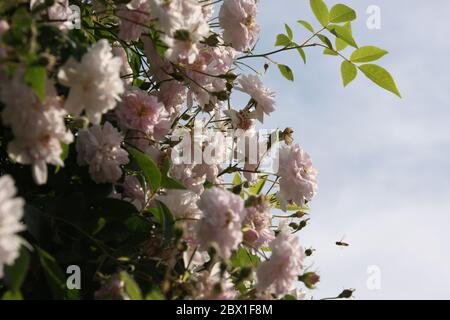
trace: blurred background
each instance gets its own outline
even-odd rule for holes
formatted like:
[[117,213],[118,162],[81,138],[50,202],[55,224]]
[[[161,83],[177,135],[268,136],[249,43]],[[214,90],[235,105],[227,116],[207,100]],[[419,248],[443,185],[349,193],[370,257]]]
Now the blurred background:
[[[291,66],[295,75],[295,82],[288,82],[280,75],[276,67],[271,67],[263,80],[267,86],[277,92],[277,112],[266,118],[265,128],[295,128],[295,140],[309,152],[319,173],[319,192],[311,203],[312,213],[310,224],[300,235],[304,248],[312,247],[316,249],[311,270],[319,272],[322,280],[313,295],[318,298],[335,296],[345,288],[354,288],[357,299],[450,299],[450,80],[450,52],[448,15],[450,4],[448,0],[425,1],[389,0],[341,0],[358,12],[358,18],[353,24],[353,32],[358,45],[374,45],[391,52],[376,63],[388,69],[395,78],[403,99],[379,88],[360,74],[356,80],[344,89],[340,77],[340,58],[331,56],[323,56],[321,48],[307,48],[308,63],[304,65],[296,51],[272,56],[275,60]],[[273,50],[276,34],[284,32],[284,21],[294,29],[294,38],[298,43],[307,38],[309,32],[295,22],[299,19],[308,20],[318,27],[307,0],[261,0],[258,21],[263,30],[255,54]],[[381,22],[380,29],[368,29],[367,22],[370,16],[366,10],[371,6],[379,7]],[[263,70],[263,60],[248,59],[258,70]],[[351,246],[343,248],[336,246],[335,242],[343,238]],[[329,7],[339,2],[327,0]],[[352,51],[344,51],[348,57]]]

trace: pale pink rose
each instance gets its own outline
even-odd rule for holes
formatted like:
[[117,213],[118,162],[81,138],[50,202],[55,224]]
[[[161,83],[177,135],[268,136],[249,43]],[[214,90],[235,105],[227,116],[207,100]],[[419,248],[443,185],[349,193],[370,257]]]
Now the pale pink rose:
[[116,114],[118,118],[120,126],[124,129],[129,130],[134,130],[145,134],[152,138],[159,140],[163,139],[166,134],[170,131],[171,123],[168,112],[166,110],[163,104],[158,101],[157,97],[150,95],[146,92],[137,88],[129,88],[122,97],[122,100],[116,109]]
[[206,176],[203,174],[198,174],[192,170],[197,166],[190,164],[172,164],[169,171],[170,176],[184,185],[188,189],[192,191],[197,194],[201,194],[204,190],[203,184],[206,182]]
[[[0,20],[0,41],[1,41],[3,36],[10,28],[9,24],[8,23],[6,20]],[[1,42],[0,45],[0,58],[2,58],[6,56],[7,52],[7,50]]]
[[117,15],[120,19],[119,36],[122,40],[127,41],[137,40],[141,35],[143,33],[149,29],[150,21],[150,4],[148,0],[132,0],[131,2],[125,5],[120,5],[117,10]]
[[254,197],[251,201],[252,206],[246,208],[247,215],[244,221],[244,226],[248,229],[244,233],[244,239],[245,243],[249,244],[253,248],[257,249],[262,246],[266,246],[275,238],[274,233],[270,228],[271,220],[270,211],[270,207],[268,203],[265,199]]
[[139,210],[142,209],[145,205],[146,197],[144,191],[138,178],[134,176],[128,175],[127,175],[124,180],[123,187],[123,196],[127,199],[131,200],[131,201]]
[[241,227],[245,214],[243,199],[239,196],[232,193],[224,189],[215,187],[204,191],[197,205],[203,213],[203,218],[197,223],[197,237],[200,250],[206,250],[212,246],[216,247],[220,256],[224,258],[229,258],[233,250],[237,249],[238,245],[242,242],[242,236]]
[[5,20],[0,20],[0,41],[1,39],[6,32],[10,29],[10,27],[7,21]]
[[309,155],[300,147],[297,145],[289,145],[283,144],[280,148],[279,152],[278,167],[279,183],[280,189],[278,194],[278,198],[284,210],[288,204],[296,204],[302,207],[306,202],[311,200],[315,194],[317,189],[317,172],[313,165]]
[[100,289],[97,290],[94,294],[95,300],[131,300],[126,293],[125,288],[125,282],[120,278],[120,274],[114,274],[108,279],[104,282]]
[[276,238],[269,244],[272,251],[270,259],[261,263],[257,270],[257,274],[256,288],[259,292],[268,291],[273,293],[279,296],[287,293],[295,288],[295,284],[298,277],[301,274],[303,266],[303,260],[305,257],[303,248],[301,247],[297,236],[292,234],[285,228],[283,228]]
[[46,94],[45,101],[41,102],[32,89],[25,84],[22,79],[23,74],[23,70],[18,70],[13,79],[6,81],[2,86],[0,98],[4,103],[5,107],[2,112],[1,116],[3,123],[11,128],[15,138],[8,145],[8,153],[11,159],[19,163],[27,165],[31,165],[34,180],[38,184],[44,184],[47,180],[47,164],[51,164],[57,166],[65,166],[61,158],[62,150],[61,143],[68,144],[73,141],[73,134],[65,128],[64,119],[67,113],[62,107],[60,98],[57,94],[53,83],[48,79],[46,83]]
[[160,56],[156,50],[155,46],[150,37],[142,37],[142,41],[144,45],[144,50],[147,58],[150,63],[149,74],[153,76],[156,82],[161,82],[159,90],[156,94],[160,101],[164,103],[166,109],[170,114],[173,120],[179,113],[180,109],[186,98],[186,89],[183,83],[175,80],[171,78],[170,74],[174,72],[172,65],[165,59]]
[[124,92],[124,84],[120,77],[122,63],[122,59],[113,55],[111,47],[107,40],[102,39],[90,47],[80,62],[71,57],[59,71],[58,78],[61,84],[71,89],[65,104],[65,107],[68,112],[78,116],[84,111],[89,120],[94,124],[99,124],[104,113],[115,108],[117,103],[120,99],[120,95]]
[[[72,29],[73,27],[72,19],[79,18],[74,16],[74,12],[71,9],[69,5],[69,0],[55,0],[53,5],[50,6],[47,10],[47,14],[50,21],[48,24],[58,27],[60,30],[65,31]],[[35,8],[36,6],[44,4],[46,0],[30,0],[30,8]]]
[[16,196],[17,191],[11,176],[8,175],[0,177],[0,280],[4,274],[4,267],[13,265],[14,261],[19,257],[19,252],[23,241],[17,234],[25,229],[25,227],[21,222],[23,216],[25,203],[23,199]]
[[231,300],[236,297],[238,292],[234,289],[234,285],[230,279],[230,275],[225,271],[221,276],[220,264],[218,263],[212,267],[211,271],[204,271],[200,273],[199,278],[196,282],[198,283],[199,287],[199,291],[198,295],[195,299],[202,300]]
[[77,160],[79,165],[89,165],[89,172],[93,180],[97,183],[115,183],[122,175],[121,165],[127,164],[129,161],[127,152],[121,148],[121,143],[123,142],[123,138],[117,129],[116,129],[107,121],[103,127],[95,125],[88,129],[81,130],[78,135],[76,147],[78,153]]
[[274,92],[265,87],[258,76],[254,75],[243,75],[238,79],[239,85],[235,88],[251,96],[252,99],[255,100],[256,104],[255,118],[259,120],[262,124],[264,114],[270,115],[275,109],[275,105]]
[[223,34],[224,41],[231,44],[237,51],[249,51],[256,41],[260,31],[260,27],[255,20],[257,13],[257,6],[255,0],[224,0],[219,13],[219,22],[224,31]]
[[[185,187],[199,194],[203,192],[203,183],[207,180],[212,183],[216,184],[223,183],[222,178],[217,176],[223,169],[223,165],[227,158],[227,149],[225,137],[221,132],[217,132],[211,129],[203,129],[204,121],[196,121],[193,130],[180,133],[181,141],[171,149],[171,156],[172,162],[170,170],[170,175],[175,179],[183,183]],[[172,136],[174,139],[178,133],[177,131]]]
[[213,48],[205,45],[199,45],[200,50],[196,59],[193,63],[186,66],[186,73],[188,77],[189,93],[192,94],[194,99],[203,107],[209,105],[217,106],[218,100],[216,96],[210,94],[209,92],[218,92],[226,90],[226,80],[219,77],[231,71],[237,53],[233,48],[221,46]]
[[254,121],[249,111],[245,109],[238,111],[231,109],[229,110],[224,110],[223,113],[230,118],[233,128],[236,129],[248,130],[254,127]]
[[124,48],[121,46],[119,42],[115,42],[112,46],[112,52],[115,57],[119,57],[121,59],[122,63],[120,71],[120,75],[125,83],[130,85],[132,83],[133,79],[133,71],[128,61],[128,57],[126,52]]
[[179,14],[174,15],[171,28],[172,28],[172,32],[163,34],[161,39],[169,46],[165,54],[167,59],[175,63],[190,64],[194,62],[199,52],[199,42],[209,35],[209,25],[204,16],[201,4],[195,0],[175,0],[174,2],[179,4],[177,7]]

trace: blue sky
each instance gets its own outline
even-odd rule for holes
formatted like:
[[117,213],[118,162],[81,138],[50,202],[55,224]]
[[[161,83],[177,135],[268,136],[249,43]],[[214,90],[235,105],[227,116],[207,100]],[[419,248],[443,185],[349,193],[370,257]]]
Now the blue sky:
[[[357,10],[358,18],[353,27],[355,38],[360,45],[375,45],[387,50],[391,53],[378,62],[393,73],[403,97],[401,100],[377,87],[361,75],[346,90],[342,87],[339,70],[341,61],[336,57],[323,56],[318,48],[307,49],[308,65],[304,66],[296,52],[276,55],[275,60],[290,65],[295,72],[296,82],[285,81],[273,67],[264,78],[266,85],[277,92],[277,112],[266,120],[265,127],[294,127],[296,139],[310,154],[319,172],[319,191],[312,203],[311,225],[301,235],[303,246],[317,248],[312,268],[321,274],[322,280],[315,294],[316,298],[331,296],[348,287],[357,289],[356,297],[362,299],[433,299],[450,298],[450,150],[450,129],[448,125],[450,117],[450,53],[448,17],[450,2],[446,0],[427,1],[423,0],[342,0]],[[276,34],[284,31],[283,22],[293,26],[295,38],[299,43],[308,33],[294,22],[300,18],[314,22],[307,0],[261,0],[258,21],[262,27],[262,36],[255,53],[272,50]],[[368,5],[378,5],[381,10],[381,30],[369,30],[366,26]],[[366,285],[367,267],[377,265],[381,271],[381,290],[369,290]],[[334,243],[344,235],[351,247],[337,248]],[[261,70],[263,61],[257,60],[252,63]],[[325,0],[330,6],[338,1]]]

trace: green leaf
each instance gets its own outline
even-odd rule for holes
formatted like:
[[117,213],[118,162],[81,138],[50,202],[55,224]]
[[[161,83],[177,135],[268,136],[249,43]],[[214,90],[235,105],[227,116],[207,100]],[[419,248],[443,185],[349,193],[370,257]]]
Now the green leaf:
[[156,287],[152,289],[148,292],[146,296],[146,300],[165,300],[165,298],[161,291],[158,287]]
[[158,191],[161,185],[161,179],[162,181],[161,173],[158,167],[150,157],[138,150],[130,147],[130,152],[136,161],[144,176],[146,181],[150,186],[153,192]]
[[287,66],[282,64],[278,64],[278,67],[281,73],[287,80],[292,81],[294,80],[294,76],[292,70]]
[[136,215],[129,218],[125,221],[125,224],[128,228],[131,233],[142,233],[149,234],[151,231],[151,227],[152,227],[149,221],[145,218],[141,216],[137,215]]
[[336,50],[337,51],[341,51],[348,47],[348,43],[339,38],[336,38],[335,44]]
[[[341,39],[337,37],[336,37],[335,41],[336,47],[336,51],[341,51],[348,47],[348,43]],[[351,35],[352,33],[352,29],[351,24],[352,23],[348,22],[343,26],[350,32]]]
[[9,288],[14,292],[19,292],[23,282],[27,276],[29,265],[30,260],[30,256],[28,251],[23,245],[20,250],[20,256],[16,260],[12,266],[6,266],[4,271],[5,273],[5,280]]
[[18,291],[8,291],[4,293],[2,297],[2,300],[23,300],[23,298],[22,294]]
[[356,78],[357,74],[357,70],[356,66],[352,63],[344,60],[341,66],[341,73],[344,87],[346,86],[352,81]]
[[289,40],[292,40],[293,38],[293,34],[292,29],[288,26],[290,25],[285,24],[285,28],[287,36],[288,36]]
[[323,0],[310,0],[310,5],[313,12],[318,21],[320,22],[323,27],[327,26],[329,22],[330,15],[327,7]]
[[365,64],[358,67],[368,78],[381,87],[395,94],[399,97],[402,97],[397,87],[393,78],[387,70],[377,65],[373,64]]
[[267,180],[268,176],[262,176],[258,181],[249,188],[249,194],[252,195],[256,195],[260,194],[260,193],[264,186]]
[[331,8],[330,13],[330,22],[335,23],[340,23],[350,21],[352,21],[356,19],[356,12],[351,8],[343,4],[337,4]]
[[59,300],[64,299],[79,299],[79,294],[78,290],[69,290],[66,285],[66,277],[64,272],[63,272],[53,256],[52,257],[49,253],[38,247],[36,247],[40,263],[45,273],[46,278],[54,298]]
[[335,51],[328,48],[325,48],[323,52],[323,54],[328,55],[336,56],[338,55]]
[[357,48],[357,45],[354,39],[351,31],[347,28],[343,26],[335,25],[328,27],[328,30],[336,36],[343,40],[353,47]]
[[45,67],[41,66],[29,66],[26,70],[24,76],[24,80],[26,84],[28,84],[41,102],[45,102],[46,92],[46,71]]
[[303,20],[299,20],[296,22],[303,26],[308,30],[313,33],[314,33],[314,30],[310,23],[306,22],[308,21]]
[[377,47],[373,46],[363,46],[363,47],[356,49],[352,54],[350,60],[354,62],[360,63],[365,62],[371,62],[379,59],[388,53],[388,52]]
[[323,35],[319,34],[317,36],[329,49],[333,49],[332,43],[331,42],[329,38]]
[[239,185],[242,184],[242,179],[239,172],[236,172],[233,178],[232,182],[233,186]]
[[142,300],[142,296],[141,291],[138,285],[135,281],[127,272],[123,271],[121,272],[120,273],[120,280],[124,282],[125,291],[128,296],[131,300]]
[[69,154],[69,145],[61,142],[61,147],[62,151],[60,157],[63,162],[66,160]]
[[233,253],[233,254],[231,258],[231,262],[233,267],[256,267],[259,265],[260,261],[257,255],[251,254],[248,250],[243,247],[242,247]]
[[291,44],[291,40],[287,36],[283,34],[279,34],[276,39],[275,46],[281,46],[286,47],[290,45]]
[[297,48],[297,50],[302,59],[304,63],[305,65],[306,63],[306,55],[303,49],[301,48]]
[[153,208],[149,210],[160,224],[164,238],[164,244],[167,246],[171,242],[173,235],[175,220],[173,215],[165,204],[161,201],[157,201],[157,208]]

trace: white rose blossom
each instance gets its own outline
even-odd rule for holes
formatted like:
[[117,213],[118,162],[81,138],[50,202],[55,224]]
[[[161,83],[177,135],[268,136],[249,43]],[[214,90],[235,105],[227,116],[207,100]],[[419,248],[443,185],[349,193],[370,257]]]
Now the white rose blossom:
[[97,183],[115,183],[122,175],[122,170],[120,166],[129,163],[128,152],[121,148],[121,143],[123,142],[123,138],[117,129],[112,126],[110,122],[106,122],[103,127],[95,125],[88,129],[80,131],[77,139],[76,148],[78,155],[77,159],[80,166],[89,165],[89,172],[93,180]]
[[279,234],[270,244],[270,248],[272,249],[270,258],[260,264],[257,270],[257,276],[256,289],[260,292],[268,291],[274,293],[279,296],[285,294],[294,289],[297,278],[301,273],[305,256],[304,249],[300,246],[298,238],[296,235],[290,233],[290,229],[286,226],[282,226]]
[[14,261],[18,258],[21,245],[23,241],[17,234],[25,229],[25,226],[19,221],[23,218],[24,199],[15,196],[17,192],[13,180],[10,176],[7,175],[0,177],[0,280],[4,274],[4,267],[13,265]]
[[103,39],[92,46],[79,62],[72,58],[69,59],[63,67],[59,70],[58,75],[60,83],[71,89],[65,105],[67,111],[77,116],[85,111],[87,118],[94,124],[99,124],[103,114],[110,110],[114,109],[117,103],[120,99],[120,95],[124,92],[124,84],[120,77],[122,65],[122,59],[113,55],[111,47],[107,40]]
[[253,116],[257,119],[263,124],[264,114],[269,115],[275,110],[275,104],[274,93],[270,89],[266,88],[258,76],[254,75],[243,75],[238,79],[239,85],[235,88],[237,89],[251,96],[251,97],[256,103],[256,110]]
[[5,107],[1,115],[2,120],[4,124],[10,126],[14,135],[14,139],[8,144],[8,153],[11,158],[19,163],[31,165],[34,179],[37,184],[44,184],[47,180],[47,164],[51,164],[57,166],[65,166],[61,158],[62,151],[61,143],[70,144],[73,140],[73,134],[65,128],[64,119],[67,113],[62,107],[60,98],[57,94],[52,82],[47,80],[45,101],[41,102],[34,92],[22,80],[23,71],[19,71],[12,80],[6,82],[0,94],[0,99],[5,103]]
[[287,145],[283,143],[279,150],[278,172],[280,189],[277,196],[280,202],[282,209],[285,210],[288,204],[294,204],[302,206],[307,202],[311,200],[317,191],[317,171],[313,166],[309,155],[300,147],[296,144]]

